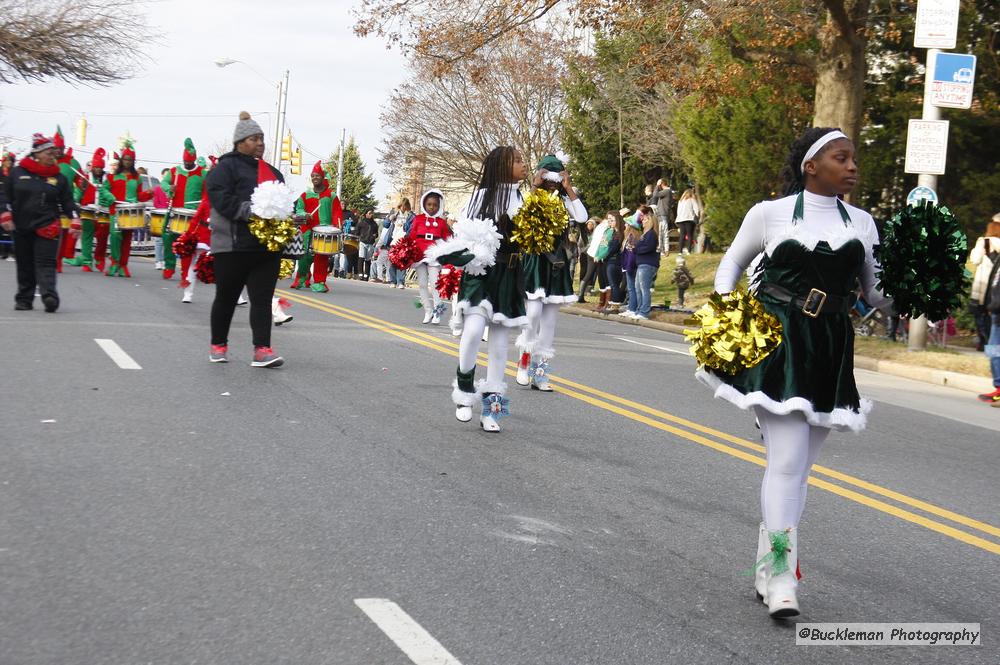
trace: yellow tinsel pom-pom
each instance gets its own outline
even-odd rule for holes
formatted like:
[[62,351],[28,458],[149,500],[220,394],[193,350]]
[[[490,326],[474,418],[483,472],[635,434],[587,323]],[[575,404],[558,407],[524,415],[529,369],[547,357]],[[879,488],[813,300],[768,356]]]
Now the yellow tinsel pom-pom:
[[549,192],[543,189],[537,189],[524,197],[522,206],[512,220],[514,230],[510,240],[518,244],[522,252],[530,254],[542,254],[553,251],[557,239],[569,222],[569,216],[559,192]]
[[268,251],[277,252],[281,251],[295,236],[299,229],[292,218],[282,219],[266,219],[250,216],[249,230],[260,242],[266,246]]
[[692,352],[701,366],[726,374],[732,375],[758,364],[781,343],[782,327],[780,321],[765,310],[760,302],[743,289],[738,289],[724,296],[717,293],[712,294],[709,301],[693,314],[690,324],[701,324],[698,329],[684,331],[686,337],[692,346]]
[[279,272],[279,279],[286,279],[292,276],[295,269],[295,262],[290,259],[283,259],[280,261]]

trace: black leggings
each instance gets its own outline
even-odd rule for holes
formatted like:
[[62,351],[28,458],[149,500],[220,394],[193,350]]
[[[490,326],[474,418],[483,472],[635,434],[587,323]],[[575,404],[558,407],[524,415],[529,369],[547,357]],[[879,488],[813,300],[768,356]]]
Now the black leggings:
[[679,246],[678,251],[682,251],[686,248],[690,253],[694,248],[694,236],[695,224],[694,220],[678,222],[677,224],[679,231]]
[[216,291],[211,313],[211,336],[213,345],[227,345],[229,331],[235,308],[242,289],[246,287],[250,303],[250,321],[254,347],[269,347],[272,321],[271,302],[278,277],[281,255],[275,252],[248,251],[244,252],[227,252],[214,255]]

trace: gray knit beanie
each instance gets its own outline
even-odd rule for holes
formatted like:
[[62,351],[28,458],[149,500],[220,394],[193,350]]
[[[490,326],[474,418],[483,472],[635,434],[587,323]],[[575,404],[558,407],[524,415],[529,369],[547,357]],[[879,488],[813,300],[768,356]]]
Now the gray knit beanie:
[[239,115],[239,120],[235,128],[233,138],[233,143],[238,143],[247,138],[259,134],[263,135],[263,131],[259,124],[253,120],[248,112],[242,111]]

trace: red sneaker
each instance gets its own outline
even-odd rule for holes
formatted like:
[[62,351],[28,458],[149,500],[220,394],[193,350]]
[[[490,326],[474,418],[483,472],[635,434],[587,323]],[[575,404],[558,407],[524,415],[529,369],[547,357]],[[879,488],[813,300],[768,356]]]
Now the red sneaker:
[[93,269],[88,265],[83,265],[82,267],[82,271],[88,273],[93,272]]
[[172,278],[174,274],[175,271],[170,269],[164,269],[162,275],[164,280],[168,280]]
[[279,367],[284,363],[283,358],[274,353],[273,349],[269,347],[255,347],[254,356],[251,366],[256,367],[269,367],[274,368]]
[[980,401],[988,403],[996,403],[1000,402],[1000,386],[992,392],[978,395],[977,397]]
[[228,349],[227,345],[210,345],[210,362],[215,363],[224,363],[228,362],[227,353]]
[[120,267],[121,273],[121,275],[127,278],[131,278],[131,275],[129,270],[128,267],[124,265]]

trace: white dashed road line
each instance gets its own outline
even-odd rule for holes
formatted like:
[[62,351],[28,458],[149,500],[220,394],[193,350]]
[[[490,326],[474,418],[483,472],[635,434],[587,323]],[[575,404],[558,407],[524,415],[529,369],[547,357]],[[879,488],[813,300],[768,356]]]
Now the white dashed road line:
[[615,337],[615,339],[629,343],[656,349],[677,354],[689,356],[691,355],[690,351],[686,349],[684,350],[680,350],[663,346],[649,344],[623,337]]
[[95,338],[95,341],[101,348],[120,368],[130,370],[140,370],[143,368],[121,348],[117,343],[110,339],[103,339]]
[[395,603],[387,599],[371,598],[373,599],[355,599],[355,604],[417,665],[462,665],[459,661],[452,655],[432,636]]

